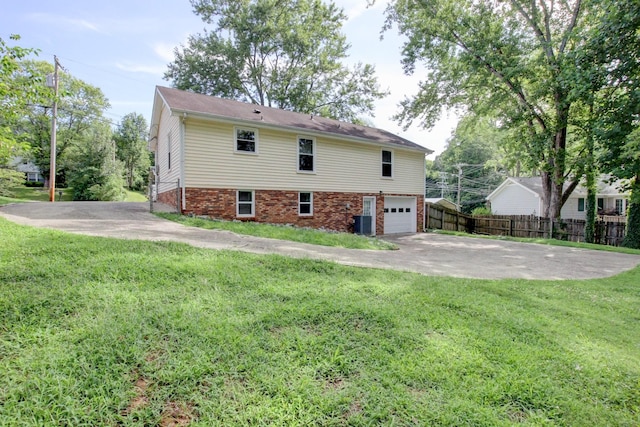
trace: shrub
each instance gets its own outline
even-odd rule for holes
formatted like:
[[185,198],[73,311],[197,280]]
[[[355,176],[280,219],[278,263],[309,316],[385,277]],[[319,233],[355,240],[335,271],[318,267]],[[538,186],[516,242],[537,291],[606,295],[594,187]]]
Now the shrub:
[[491,209],[488,208],[483,206],[484,207],[478,207],[474,208],[472,212],[472,216],[485,216],[492,215]]
[[24,183],[24,173],[16,171],[12,169],[2,168],[0,166],[0,196],[8,197],[12,197],[14,195],[10,188],[18,186]]

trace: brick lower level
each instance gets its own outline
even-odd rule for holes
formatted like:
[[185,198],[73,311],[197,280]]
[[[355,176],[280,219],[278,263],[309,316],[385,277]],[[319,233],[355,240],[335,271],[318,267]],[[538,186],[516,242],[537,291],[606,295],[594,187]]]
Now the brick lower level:
[[[309,216],[298,215],[298,201],[299,193],[295,191],[271,190],[255,190],[254,211],[255,215],[251,217],[237,217],[236,212],[236,189],[193,188],[187,187],[185,191],[186,207],[181,211],[185,214],[190,214],[207,216],[215,219],[252,221],[277,224],[290,224],[300,227],[321,228],[338,231],[353,232],[353,216],[362,214],[364,196],[376,197],[376,234],[381,235],[384,231],[384,196],[414,196],[401,194],[357,193],[327,192],[313,192],[313,215]],[[424,197],[417,195],[416,223],[418,228],[414,231],[422,231],[423,225]],[[175,191],[158,194],[158,201],[175,206],[177,197]]]

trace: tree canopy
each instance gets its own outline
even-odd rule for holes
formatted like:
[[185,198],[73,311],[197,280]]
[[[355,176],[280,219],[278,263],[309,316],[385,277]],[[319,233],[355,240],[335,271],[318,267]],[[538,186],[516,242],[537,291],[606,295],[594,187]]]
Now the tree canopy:
[[396,0],[389,5],[387,27],[397,23],[400,32],[408,37],[403,49],[405,71],[411,74],[419,64],[427,69],[416,96],[404,100],[397,118],[404,125],[417,120],[430,127],[439,116],[442,108],[456,108],[482,115],[489,111],[496,113],[503,126],[520,135],[520,159],[526,168],[540,171],[544,194],[544,216],[559,217],[562,206],[579,181],[581,174],[574,169],[577,151],[571,149],[570,124],[576,103],[582,94],[581,85],[591,77],[580,74],[594,69],[580,69],[576,63],[576,55],[586,46],[592,22],[586,18],[591,14],[600,15],[601,3],[587,0],[570,0],[558,2],[546,0],[512,0],[501,2],[490,0]]
[[359,63],[349,68],[341,62],[346,58],[349,46],[340,30],[347,16],[333,2],[325,3],[319,0],[192,0],[194,12],[213,28],[200,34],[190,36],[187,45],[175,49],[175,60],[168,67],[165,77],[176,87],[185,90],[306,113],[312,113],[357,123],[359,115],[373,113],[374,101],[387,94],[379,88],[373,65]]
[[116,146],[116,154],[118,159],[123,163],[125,172],[127,185],[129,189],[141,190],[146,186],[149,169],[151,163],[150,158],[150,154],[147,148],[147,139],[148,125],[143,115],[134,113],[128,113],[122,120],[118,126],[113,136]]
[[[42,82],[41,76],[23,67],[22,60],[30,55],[39,53],[36,49],[26,48],[18,46],[11,46],[0,37],[0,167],[6,166],[9,159],[28,147],[18,141],[12,125],[19,116],[21,111],[37,96],[38,89]],[[13,41],[20,41],[20,36],[14,35],[9,38]]]

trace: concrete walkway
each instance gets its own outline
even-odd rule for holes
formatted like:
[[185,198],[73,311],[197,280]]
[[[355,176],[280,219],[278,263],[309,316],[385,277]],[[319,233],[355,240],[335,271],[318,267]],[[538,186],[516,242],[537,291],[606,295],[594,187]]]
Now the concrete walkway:
[[[572,279],[608,277],[630,269],[640,264],[640,256],[571,248],[425,233],[409,235],[385,236],[384,239],[397,244],[400,249],[395,251],[358,250],[328,247],[241,235],[225,231],[197,229],[158,218],[149,212],[149,203],[87,202],[44,202],[15,204],[0,207],[0,215],[18,224],[56,229],[68,232],[95,236],[158,241],[178,241],[202,248],[235,250],[263,254],[278,254],[299,258],[307,258],[333,261],[347,265],[391,269],[416,272],[427,275],[471,278]],[[171,210],[167,207],[156,204],[156,210]]]

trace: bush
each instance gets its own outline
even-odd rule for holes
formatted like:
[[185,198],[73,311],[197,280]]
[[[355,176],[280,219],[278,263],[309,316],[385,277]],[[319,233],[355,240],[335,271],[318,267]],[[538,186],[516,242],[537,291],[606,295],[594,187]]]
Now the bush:
[[472,212],[472,216],[487,216],[492,215],[491,209],[488,208],[483,206],[484,207],[478,207],[474,208]]
[[16,171],[12,169],[0,168],[0,196],[9,197],[13,197],[14,195],[10,188],[18,186],[24,183],[24,173]]
[[40,188],[44,187],[44,182],[31,181],[27,181],[23,184],[27,187],[32,188],[40,187]]

